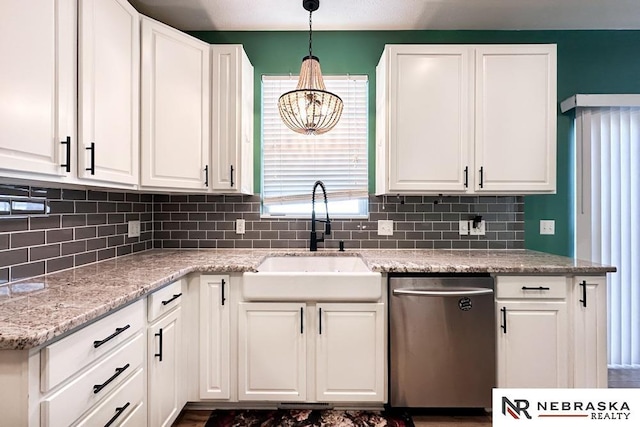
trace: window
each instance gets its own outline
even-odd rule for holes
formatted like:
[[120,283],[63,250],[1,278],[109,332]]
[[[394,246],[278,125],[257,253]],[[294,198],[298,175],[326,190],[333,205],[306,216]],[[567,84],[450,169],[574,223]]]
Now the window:
[[[366,76],[325,76],[325,84],[328,90],[340,96],[345,104],[340,122],[331,131],[319,136],[308,136],[297,134],[286,127],[282,122],[277,109],[277,101],[281,94],[296,88],[297,76],[263,76],[262,87],[262,216],[295,217],[309,217],[311,212],[311,193],[314,183],[318,180],[323,181],[327,190],[329,215],[333,218],[360,218],[368,216],[368,175],[367,170],[368,112],[368,82]],[[315,199],[322,201],[322,195],[317,190]],[[325,207],[321,207],[317,212],[322,214]]]

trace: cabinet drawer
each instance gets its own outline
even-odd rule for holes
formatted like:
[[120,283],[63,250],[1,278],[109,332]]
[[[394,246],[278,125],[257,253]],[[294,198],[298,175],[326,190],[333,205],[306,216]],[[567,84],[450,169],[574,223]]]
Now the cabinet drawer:
[[560,276],[498,276],[496,279],[496,299],[561,299],[566,298],[567,288],[567,278]]
[[178,280],[153,293],[147,298],[148,302],[148,320],[150,323],[175,307],[180,304],[182,297],[182,280]]
[[146,420],[146,408],[143,401],[145,385],[144,380],[143,369],[139,369],[135,374],[124,383],[112,394],[87,415],[77,422],[74,426],[79,427],[105,426],[112,420],[112,426],[145,427],[147,425]]
[[42,349],[41,354],[41,390],[45,392],[53,388],[69,377],[130,338],[144,327],[144,312],[143,301],[141,300],[85,327],[70,335]]
[[143,365],[145,340],[143,333],[139,333],[133,340],[125,344],[114,352],[98,362],[88,370],[75,379],[66,384],[58,391],[42,402],[43,426],[67,426],[106,396],[134,372]]

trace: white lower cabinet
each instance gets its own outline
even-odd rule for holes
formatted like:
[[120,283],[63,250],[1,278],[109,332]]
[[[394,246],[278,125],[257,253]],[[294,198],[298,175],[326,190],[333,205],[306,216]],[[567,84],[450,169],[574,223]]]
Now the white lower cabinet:
[[306,303],[240,303],[239,310],[239,400],[255,400],[289,402],[306,400],[306,352],[305,315]]
[[[239,314],[239,400],[254,400],[286,402],[305,401],[344,402],[382,402],[384,398],[384,305],[380,303],[332,303],[328,304],[286,303],[240,303]],[[315,396],[308,395],[307,391],[315,388]]]
[[[180,281],[168,286],[161,297],[154,300],[153,293],[148,299],[149,313],[154,312],[150,307],[154,304],[164,307],[170,307],[166,313],[161,313],[160,317],[149,325],[147,333],[148,346],[147,350],[148,382],[148,420],[150,426],[170,426],[177,417],[184,405],[183,374],[182,354],[181,311],[179,300],[182,294]],[[164,292],[160,289],[157,293]],[[174,303],[174,307],[169,306]]]
[[384,397],[384,305],[376,303],[372,304],[336,304],[320,304],[316,306],[319,321],[316,341],[316,400],[321,401],[333,402],[344,401],[382,401]]
[[606,276],[578,276],[573,278],[572,287],[569,301],[572,312],[571,324],[573,328],[573,356],[572,361],[573,367],[574,387],[583,388],[606,388],[608,384],[607,357],[607,349]]
[[201,275],[200,280],[200,289],[199,306],[201,315],[200,320],[199,338],[200,354],[199,397],[203,399],[230,399],[230,316],[229,275]]
[[526,277],[497,277],[497,302],[496,306],[497,332],[497,383],[499,388],[556,388],[569,387],[569,379],[568,310],[566,300],[567,279],[563,277],[545,277],[530,276]]

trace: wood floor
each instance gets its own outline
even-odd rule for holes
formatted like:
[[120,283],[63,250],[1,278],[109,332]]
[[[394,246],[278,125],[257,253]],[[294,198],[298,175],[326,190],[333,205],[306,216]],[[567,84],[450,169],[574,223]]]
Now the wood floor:
[[[415,413],[412,417],[416,427],[476,427],[491,426],[491,416],[487,414],[467,413]],[[609,388],[640,388],[640,369],[609,369],[608,378]],[[183,411],[172,427],[203,427],[207,421],[210,411],[198,411],[190,410],[188,411]]]

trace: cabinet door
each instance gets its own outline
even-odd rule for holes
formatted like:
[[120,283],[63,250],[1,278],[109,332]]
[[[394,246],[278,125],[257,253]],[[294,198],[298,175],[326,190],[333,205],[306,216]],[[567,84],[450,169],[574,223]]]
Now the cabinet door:
[[241,45],[211,45],[212,65],[211,71],[212,79],[211,98],[212,112],[211,129],[212,163],[212,173],[211,190],[221,193],[238,193],[253,194],[253,68]]
[[141,137],[141,185],[166,188],[191,189],[206,189],[209,151],[209,86],[210,72],[209,45],[186,34],[151,19],[142,17],[142,46]]
[[571,295],[571,305],[573,313],[572,324],[574,329],[573,333],[574,341],[573,361],[574,373],[574,382],[573,387],[580,388],[595,388],[599,387],[606,388],[608,384],[607,357],[607,325],[606,302],[606,277],[591,277],[574,277],[573,287]]
[[0,30],[0,55],[2,62],[0,75],[0,175],[33,178],[35,174],[47,175],[49,179],[57,180],[58,176],[72,175],[75,171],[75,158],[66,144],[67,139],[75,146],[76,86],[76,0],[36,0],[27,2],[20,0],[2,0],[0,4],[0,16],[4,17]]
[[138,184],[139,122],[139,79],[140,57],[139,16],[135,9],[125,0],[82,0],[80,4],[79,19],[79,139],[79,175],[85,179],[131,185]]
[[557,388],[568,387],[568,354],[567,307],[566,302],[511,302],[497,301],[497,355],[498,387],[505,388]]
[[305,316],[306,306],[302,303],[239,303],[239,400],[274,401],[282,402],[306,400],[306,333]]
[[392,192],[464,192],[468,178],[470,154],[473,147],[470,113],[473,106],[470,88],[471,73],[469,68],[472,49],[468,46],[442,46],[414,45],[410,46],[391,46],[387,50],[389,64],[385,98],[389,99],[387,117],[378,119],[387,120],[388,166],[389,179],[388,190]]
[[383,304],[361,304],[318,304],[316,308],[318,316],[316,346],[316,400],[321,401],[369,401],[384,402],[384,373],[385,353]]
[[200,363],[199,392],[202,399],[230,399],[230,342],[229,327],[230,313],[228,297],[229,293],[229,276],[201,275],[200,280]]
[[521,193],[532,192],[556,192],[556,45],[486,45],[476,47],[475,133],[476,155],[476,191]]
[[177,306],[175,310],[151,324],[148,330],[148,417],[150,426],[171,426],[173,421],[177,418],[183,406],[180,374],[182,365],[181,348],[181,308]]

